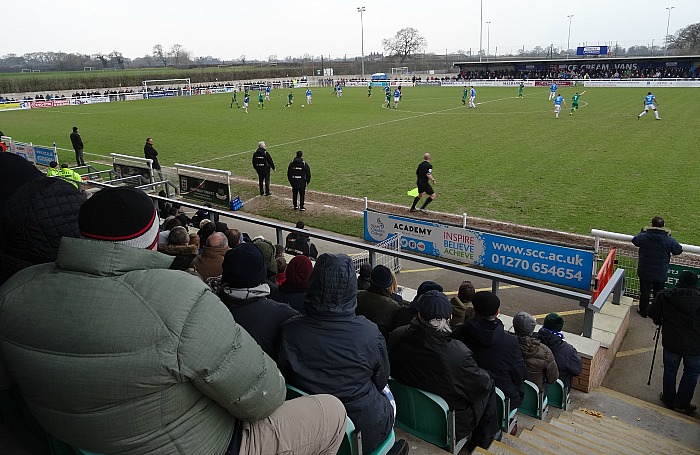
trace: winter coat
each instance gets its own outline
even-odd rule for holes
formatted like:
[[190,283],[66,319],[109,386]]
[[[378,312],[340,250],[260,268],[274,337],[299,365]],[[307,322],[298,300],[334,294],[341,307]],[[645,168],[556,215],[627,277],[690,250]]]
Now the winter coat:
[[473,317],[475,313],[471,301],[463,302],[460,300],[458,296],[453,296],[450,300],[452,308],[452,319],[450,320],[450,324],[453,329],[458,325],[464,323],[464,321]]
[[0,285],[6,281],[13,273],[29,265],[55,261],[62,237],[79,237],[78,216],[80,207],[85,200],[84,195],[72,185],[60,179],[42,177],[24,184],[11,194],[0,211],[0,234],[4,248],[3,253],[9,258],[1,260],[3,269],[0,273]]
[[356,315],[365,317],[376,324],[384,337],[388,339],[390,333],[394,328],[394,317],[400,307],[392,297],[388,290],[381,289],[371,285],[367,290],[357,292],[357,302]]
[[355,315],[356,301],[356,275],[351,259],[346,255],[321,254],[313,271],[305,302],[306,315],[288,320],[282,327],[280,354],[278,364],[288,382],[311,394],[326,393],[334,395],[343,402],[349,416],[362,433],[363,453],[371,453],[389,434],[393,426],[393,409],[388,398],[380,392],[388,384],[389,362],[384,338],[375,324],[363,317]]
[[582,363],[581,356],[573,346],[565,341],[560,335],[542,327],[538,332],[537,335],[541,342],[549,348],[554,356],[559,373],[559,379],[563,382],[565,387],[571,388],[572,377],[579,375],[582,370]]
[[504,331],[503,323],[499,319],[489,320],[479,315],[476,315],[457,328],[452,337],[463,342],[471,350],[478,365],[489,372],[496,385],[511,401],[511,409],[519,406],[524,396],[524,382],[527,372],[520,347],[516,338]]
[[70,139],[74,150],[84,149],[84,145],[82,139],[80,135],[77,131],[75,131],[70,134]]
[[231,312],[236,322],[246,329],[268,355],[277,361],[280,336],[280,328],[285,321],[299,313],[288,305],[266,298],[270,295],[269,286],[263,285],[253,288],[243,289],[231,288],[224,284],[218,294],[222,301]]
[[311,177],[311,173],[309,165],[304,161],[302,157],[296,157],[288,166],[287,174],[288,180],[292,188],[296,188],[298,189],[305,188],[310,183]]
[[684,287],[679,283],[675,288],[662,290],[656,297],[648,309],[648,314],[653,320],[655,324],[662,326],[662,345],[667,351],[683,356],[700,356],[700,290],[696,287]]
[[526,379],[536,384],[541,392],[545,391],[545,383],[550,384],[555,383],[559,376],[559,372],[553,355],[550,349],[536,338],[531,336],[516,336],[522,352],[523,357],[527,370],[527,375]]
[[306,293],[306,289],[291,289],[284,286],[285,282],[284,281],[276,291],[271,291],[270,295],[270,299],[286,304],[301,314],[305,314],[304,303]]
[[640,279],[653,282],[666,282],[668,273],[668,266],[671,254],[678,255],[682,253],[682,247],[670,234],[665,228],[646,227],[632,239],[632,243],[639,248],[639,254],[637,275]]
[[194,260],[197,256],[198,252],[197,246],[192,244],[186,245],[158,245],[158,252],[171,256],[174,256],[176,260],[171,266],[172,269],[179,270],[185,270],[189,268]]
[[275,170],[275,166],[271,156],[267,150],[263,148],[259,147],[254,153],[252,159],[252,165],[256,172],[260,175],[268,175],[271,169]]
[[152,159],[152,168],[158,170],[162,169],[157,158],[158,153],[152,144],[145,143],[144,148],[144,155],[146,159]]
[[225,253],[230,249],[227,247],[206,247],[205,245],[201,255],[197,255],[192,261],[191,264],[202,277],[205,280],[211,277],[221,275],[223,270],[222,266]]
[[99,453],[195,454],[220,455],[224,453],[232,437],[236,420],[258,420],[269,416],[285,400],[285,384],[274,363],[201,280],[180,271],[167,270],[173,258],[153,251],[106,242],[83,239],[62,238],[56,262],[29,267],[16,274],[0,288],[0,387],[17,382],[34,417],[49,433],[71,445]]
[[456,409],[457,439],[470,435],[483,413],[490,395],[494,389],[494,382],[487,371],[479,367],[474,359],[470,350],[460,341],[451,339],[449,335],[439,332],[424,322],[414,319],[409,325],[398,328],[391,333],[388,345],[392,377],[400,383],[436,394],[445,399],[451,409]]

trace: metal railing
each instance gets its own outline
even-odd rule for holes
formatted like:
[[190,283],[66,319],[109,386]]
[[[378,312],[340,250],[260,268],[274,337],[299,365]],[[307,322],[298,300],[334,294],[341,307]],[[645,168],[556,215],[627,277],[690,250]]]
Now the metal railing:
[[[626,278],[624,291],[625,295],[638,298],[640,293],[639,280],[637,276],[638,254],[638,249],[631,243],[633,236],[624,234],[594,229],[590,231],[595,241],[594,248],[594,252],[598,258],[604,258],[614,246],[603,241],[608,240],[627,243],[630,249],[622,248],[617,248],[616,257],[616,267],[624,269]],[[680,255],[671,257],[670,263],[681,266],[689,266],[698,267],[700,258],[682,254]],[[681,244],[684,253],[700,254],[700,247],[693,245]]]

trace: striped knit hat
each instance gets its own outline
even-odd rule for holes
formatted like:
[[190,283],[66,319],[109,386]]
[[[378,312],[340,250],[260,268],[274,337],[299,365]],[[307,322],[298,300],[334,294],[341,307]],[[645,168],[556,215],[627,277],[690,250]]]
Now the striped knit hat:
[[130,188],[119,187],[115,188],[106,188],[99,191],[81,205],[78,222],[81,235],[86,238],[96,240],[117,243],[137,248],[152,249],[156,246],[159,232],[159,219],[154,205],[150,198],[142,191]]

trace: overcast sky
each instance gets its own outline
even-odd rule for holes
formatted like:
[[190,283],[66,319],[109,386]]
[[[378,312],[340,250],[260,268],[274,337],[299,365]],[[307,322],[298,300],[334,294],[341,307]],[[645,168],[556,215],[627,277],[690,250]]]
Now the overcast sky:
[[[195,57],[209,55],[227,60],[246,55],[248,59],[267,59],[270,55],[299,57],[304,55],[340,57],[361,55],[361,22],[357,7],[364,6],[364,53],[382,52],[381,39],[392,37],[400,28],[413,27],[427,40],[427,51],[440,54],[460,50],[478,52],[480,40],[480,0],[358,0],[354,2],[331,0],[260,0],[240,1],[208,0],[192,1],[172,0],[6,0],[2,5],[3,34],[0,40],[0,55],[45,51],[91,54],[119,51],[126,57],[133,58],[151,55],[154,44],[162,44],[167,51],[173,44],[180,44]],[[623,47],[635,45],[662,45],[669,17],[666,8],[672,6],[669,28],[671,34],[690,24],[700,22],[700,0],[589,0],[585,1],[539,0],[535,2],[507,0],[483,0],[483,50],[490,44],[490,53],[509,51],[514,53],[524,45],[527,50],[539,45],[566,48],[571,14],[571,46],[617,43]]]

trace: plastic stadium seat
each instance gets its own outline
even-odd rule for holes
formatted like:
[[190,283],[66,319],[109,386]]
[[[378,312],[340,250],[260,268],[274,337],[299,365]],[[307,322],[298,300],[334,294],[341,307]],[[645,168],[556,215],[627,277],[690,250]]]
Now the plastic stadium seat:
[[504,393],[496,386],[495,391],[498,398],[497,403],[497,412],[501,421],[501,429],[509,434],[517,427],[517,416],[518,408],[510,409],[510,399],[505,397]]
[[549,386],[547,392],[547,396],[548,404],[557,408],[568,410],[569,408],[571,398],[570,395],[570,390],[566,388],[561,380],[557,378],[557,381]]
[[405,431],[421,439],[455,454],[457,454],[467,442],[467,438],[456,441],[455,422],[455,410],[450,410],[445,400],[439,396],[419,389],[401,384],[391,377],[388,383],[396,402],[397,409],[396,426]]
[[518,410],[522,413],[542,420],[547,411],[548,402],[548,398],[539,390],[538,386],[528,380],[524,381],[525,394],[524,398]]
[[[347,416],[346,423],[346,433],[339,449],[336,455],[363,455],[362,446],[361,432],[355,430],[355,426],[351,419]],[[391,449],[395,442],[395,433],[393,429],[384,442],[377,448],[368,455],[386,455]],[[287,390],[286,399],[288,400],[302,396],[309,395],[292,385],[286,384]]]

